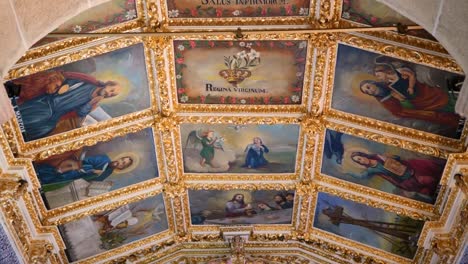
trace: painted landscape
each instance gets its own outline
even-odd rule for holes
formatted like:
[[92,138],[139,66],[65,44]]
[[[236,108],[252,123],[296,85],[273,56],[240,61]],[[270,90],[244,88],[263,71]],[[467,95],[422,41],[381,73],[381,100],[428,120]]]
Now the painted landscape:
[[317,204],[314,219],[314,227],[357,242],[394,254],[407,258],[412,259],[417,251],[417,243],[425,221],[416,220],[403,216],[359,203],[344,199],[325,193],[318,193]]

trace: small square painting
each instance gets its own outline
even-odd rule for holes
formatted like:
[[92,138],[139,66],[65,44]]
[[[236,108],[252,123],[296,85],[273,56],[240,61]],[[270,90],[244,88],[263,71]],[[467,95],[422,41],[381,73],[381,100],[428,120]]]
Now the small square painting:
[[158,170],[152,129],[148,128],[139,132],[115,138],[111,141],[99,143],[95,145],[53,156],[45,160],[32,162],[41,185],[41,189],[49,208],[56,208],[80,200],[103,194],[141,182],[158,177]]
[[84,217],[59,226],[63,238],[66,245],[66,251],[70,261],[72,262],[96,255],[150,236],[161,232],[168,229],[168,224],[164,202],[162,194],[136,202],[125,205],[109,211],[105,211],[94,215]]
[[189,195],[191,218],[192,225],[227,225],[250,224],[291,224],[295,197],[294,191],[256,190],[258,191],[240,190],[232,190],[228,191],[214,190],[189,190]]
[[417,220],[363,204],[348,200],[325,193],[318,193],[317,202],[314,219],[314,227],[357,242],[370,246],[407,258],[412,259],[417,251],[417,244],[422,229],[424,225],[424,221]]
[[239,173],[243,174],[260,173],[295,173],[295,168],[297,151],[299,136],[299,125],[294,124],[274,125],[250,124],[246,125],[234,124],[186,124],[180,126],[184,167],[185,173]]
[[283,17],[292,16],[308,16],[309,12],[310,0],[167,0],[168,14],[168,18],[222,18],[245,17],[272,17],[279,16]]
[[382,55],[350,46],[339,44],[337,54],[334,83],[331,105],[334,109],[349,113],[379,120],[418,130],[427,132],[450,138],[459,139],[464,125],[465,120],[455,113],[454,108],[460,87],[466,77],[462,75]]
[[327,130],[323,150],[323,156],[321,172],[327,175],[375,189],[420,201],[433,204],[436,201],[438,185],[442,175],[446,162],[446,160],[406,150],[335,131],[331,130]]
[[150,107],[150,98],[143,43],[135,45],[55,68],[13,80],[12,83],[21,87],[19,97],[13,98],[12,102],[17,112],[17,119],[25,141],[30,141],[98,123],[117,117],[136,112]]
[[174,40],[176,82],[178,102],[182,104],[221,104],[254,105],[282,105],[301,104],[307,54],[307,41],[226,41],[190,40]]

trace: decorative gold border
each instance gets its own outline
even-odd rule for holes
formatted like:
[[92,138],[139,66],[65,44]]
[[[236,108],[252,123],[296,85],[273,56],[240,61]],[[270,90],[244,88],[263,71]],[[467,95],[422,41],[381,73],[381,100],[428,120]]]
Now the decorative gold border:
[[96,46],[78,51],[66,56],[61,56],[32,64],[16,69],[10,71],[8,78],[12,79],[35,73],[41,71],[105,53],[113,51],[133,45],[143,43],[145,55],[147,76],[148,76],[148,85],[150,92],[150,109],[144,110],[118,117],[112,119],[101,123],[80,128],[29,142],[25,142],[23,138],[16,119],[12,120],[11,126],[5,125],[4,128],[8,134],[14,134],[17,139],[10,144],[15,145],[20,155],[27,155],[31,152],[46,147],[54,146],[64,142],[84,136],[95,134],[100,131],[105,131],[110,129],[111,127],[120,126],[153,116],[158,110],[155,88],[156,87],[154,79],[151,54],[149,50],[144,44],[142,40],[138,38],[129,38],[125,39],[119,39]]
[[[411,138],[415,140],[424,140],[440,147],[445,148],[451,151],[460,151],[464,148],[463,144],[468,134],[468,126],[465,125],[460,139],[453,139],[426,132],[389,123],[333,109],[331,104],[333,91],[333,78],[335,69],[336,59],[332,62],[333,68],[330,67],[329,75],[330,81],[327,88],[324,113],[328,118],[337,119],[352,123],[356,123],[364,127],[368,127],[376,130],[385,131],[395,134],[401,137]],[[392,45],[377,41],[347,34],[338,34],[338,43],[381,54],[398,58],[404,60],[437,68],[458,73],[462,73],[460,68],[453,59],[446,58],[401,47],[396,47]],[[336,58],[337,46],[330,50],[332,54],[329,58]]]
[[[50,43],[35,47],[34,47],[29,50],[21,57],[17,63],[24,63],[67,49],[90,43],[91,42],[101,40],[105,38],[79,37],[72,37],[61,40],[58,40]],[[148,15],[148,13],[144,5],[145,0],[136,0],[136,9],[138,17],[129,21],[114,25],[103,28],[92,32],[95,33],[113,33],[129,31],[135,30],[139,30],[145,26]]]
[[160,0],[160,9],[162,13],[162,21],[167,22],[167,26],[175,26],[180,27],[197,26],[201,27],[208,26],[236,26],[259,25],[267,26],[282,25],[301,25],[308,24],[315,14],[316,0],[311,0],[308,16],[289,16],[267,17],[240,17],[218,18],[169,18],[168,13],[168,9],[166,0]]
[[[304,142],[303,128],[298,118],[290,117],[270,117],[248,116],[233,116],[229,117],[219,116],[174,116],[173,121],[177,123],[179,128],[175,134],[174,140],[176,152],[179,153],[177,163],[178,167],[178,171],[183,172],[182,179],[189,181],[209,180],[213,181],[218,180],[227,180],[231,181],[236,180],[250,181],[257,180],[274,180],[281,181],[298,179],[300,177],[300,173]],[[266,174],[250,174],[228,173],[188,173],[184,172],[182,153],[182,143],[180,129],[180,124],[295,124],[300,126],[300,127],[296,156],[295,173],[286,173],[276,174],[272,173]]]

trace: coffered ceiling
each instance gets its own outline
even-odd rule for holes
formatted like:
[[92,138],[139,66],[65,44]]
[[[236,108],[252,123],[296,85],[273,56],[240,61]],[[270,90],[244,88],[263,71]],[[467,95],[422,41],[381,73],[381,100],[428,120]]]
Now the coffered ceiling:
[[[454,112],[454,105],[464,76],[460,68],[430,34],[421,29],[399,30],[385,28],[398,23],[414,26],[412,22],[373,0],[199,0],[144,1],[140,0],[112,0],[73,18],[33,46],[10,71],[5,86],[9,89],[16,118],[3,126],[1,142],[7,164],[18,171],[10,180],[21,175],[29,184],[16,216],[27,220],[23,228],[41,234],[47,242],[48,261],[55,263],[352,263],[430,263],[442,244],[434,251],[434,234],[449,223],[463,228],[452,234],[458,244],[450,246],[457,255],[463,244],[466,207],[462,183],[453,188],[456,161],[464,159],[466,135],[465,120]],[[460,206],[461,215],[450,213],[455,205]],[[12,204],[7,219],[14,219]],[[22,229],[12,224],[13,233]],[[16,243],[22,244],[22,236],[18,235]]]

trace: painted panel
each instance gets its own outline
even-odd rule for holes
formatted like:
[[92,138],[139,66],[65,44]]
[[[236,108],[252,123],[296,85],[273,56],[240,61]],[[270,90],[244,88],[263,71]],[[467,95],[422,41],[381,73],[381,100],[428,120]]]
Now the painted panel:
[[263,17],[286,16],[307,16],[309,13],[310,0],[199,0],[195,1],[191,0],[167,0],[168,14],[169,18],[215,18],[238,17]]
[[22,130],[25,141],[30,141],[94,124],[116,117],[142,110],[150,107],[150,100],[143,44],[139,44],[87,59],[75,62],[56,68],[17,79],[11,82],[22,87],[20,94],[13,102],[17,110],[17,119]]
[[256,173],[294,173],[295,169],[297,151],[299,135],[299,125],[292,124],[276,125],[264,125],[210,124],[182,124],[180,128],[182,144],[184,167],[185,173],[243,173],[247,174]]
[[463,82],[464,76],[454,73],[381,55],[349,46],[340,44],[338,48],[333,91],[331,106],[335,109],[349,113],[371,118],[451,138],[460,138],[464,122],[454,111],[454,107],[458,93],[458,85]]
[[432,204],[435,202],[437,195],[437,188],[445,166],[446,160],[371,141],[358,137],[327,129],[324,143],[321,173],[344,180],[366,186],[389,193]]
[[256,190],[258,191],[244,190],[232,190],[228,191],[216,190],[189,190],[189,195],[191,218],[192,225],[225,225],[248,224],[291,224],[294,204],[294,191]]
[[67,254],[71,262],[83,259],[133,242],[158,233],[168,229],[168,225],[165,207],[162,194],[126,205],[118,208],[82,218],[59,226],[63,238],[67,247]]
[[[54,30],[52,33],[85,33],[105,28],[136,19],[137,15],[136,0],[112,0],[99,5],[93,8],[87,10],[67,21]],[[41,46],[65,38],[49,37],[44,37],[32,46],[35,47]]]
[[[363,24],[374,26],[392,26],[398,23],[405,25],[415,25],[415,23],[391,9],[384,4],[380,3],[375,0],[343,0],[342,13],[342,18]],[[409,30],[408,33],[410,35],[435,41],[437,40],[428,32],[424,30]]]
[[413,258],[417,249],[417,242],[425,221],[416,220],[380,209],[340,198],[326,193],[318,193],[316,209],[314,219],[314,227],[346,238],[361,243],[407,258]]
[[152,129],[148,128],[142,131],[116,138],[110,141],[58,155],[53,156],[45,160],[33,162],[34,168],[41,184],[45,199],[48,204],[49,208],[53,208],[129,186],[147,180],[158,177],[158,170]]
[[175,40],[174,44],[176,83],[178,99],[179,103],[188,104],[240,104],[261,105],[272,104],[276,105],[291,104],[301,104],[304,79],[304,74],[307,52],[307,41],[219,41],[197,40]]

